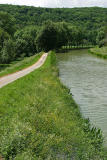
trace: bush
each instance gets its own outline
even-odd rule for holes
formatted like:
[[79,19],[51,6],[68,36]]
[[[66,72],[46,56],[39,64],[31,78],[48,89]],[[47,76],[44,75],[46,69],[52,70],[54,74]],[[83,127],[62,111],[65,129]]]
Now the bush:
[[0,12],[0,27],[4,29],[4,31],[8,33],[9,35],[13,36],[14,33],[16,29],[15,22],[15,18],[13,17],[9,14],[5,12]]
[[9,39],[10,37],[8,33],[6,32],[1,28],[0,29],[0,51],[3,47],[4,43],[4,41]]
[[4,42],[4,46],[1,51],[0,54],[0,63],[9,63],[14,60],[16,56],[15,49],[15,42],[14,44],[13,40],[10,39]]
[[28,44],[26,40],[22,39],[17,39],[15,43],[16,49],[16,53],[17,57],[21,57],[21,56],[23,53],[25,57],[27,53],[27,48]]
[[100,48],[104,46],[104,40],[103,40],[101,41],[100,41],[98,45],[99,47]]
[[36,50],[35,40],[36,36],[37,29],[34,27],[28,27],[22,30],[19,30],[15,33],[14,37],[16,41],[16,48],[17,56],[21,56],[21,54],[25,53],[25,56],[29,56],[35,54]]

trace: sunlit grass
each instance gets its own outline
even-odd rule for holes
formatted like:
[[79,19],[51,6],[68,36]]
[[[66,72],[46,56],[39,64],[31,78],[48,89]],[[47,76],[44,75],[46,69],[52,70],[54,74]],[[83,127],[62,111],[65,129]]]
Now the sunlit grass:
[[5,75],[13,73],[28,67],[32,65],[39,60],[39,59],[42,54],[43,53],[38,53],[40,54],[37,54],[33,56],[29,57],[25,57],[23,60],[19,59],[18,61],[15,61],[8,65],[3,64],[5,65],[1,65],[0,77]]
[[90,49],[90,52],[102,58],[103,58],[107,59],[107,47],[103,47],[101,48],[98,47]]
[[58,71],[55,65],[55,56],[52,52],[48,57],[45,63],[42,67],[38,69],[26,76],[0,89],[0,153],[6,160],[10,159],[17,160],[50,160],[65,159],[69,160],[73,159],[78,160],[84,160],[88,159],[95,160],[99,160],[103,157],[102,144],[102,135],[95,130],[90,130],[90,125],[88,121],[83,119],[80,114],[78,106],[77,106],[69,93],[69,90],[60,83],[58,76]]

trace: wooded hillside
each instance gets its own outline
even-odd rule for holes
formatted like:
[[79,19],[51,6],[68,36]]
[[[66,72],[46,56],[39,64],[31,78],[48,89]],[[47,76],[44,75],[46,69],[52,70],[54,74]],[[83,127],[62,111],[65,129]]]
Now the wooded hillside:
[[22,6],[4,5],[1,4],[0,7],[0,11],[4,11],[9,13],[15,17],[17,25],[21,26],[26,25],[39,25],[43,23],[44,21],[49,20],[56,22],[59,22],[64,21],[70,23],[72,23],[72,25],[76,25],[80,26],[85,25],[83,26],[87,29],[97,29],[107,24],[107,8],[91,7],[93,8],[45,8]]

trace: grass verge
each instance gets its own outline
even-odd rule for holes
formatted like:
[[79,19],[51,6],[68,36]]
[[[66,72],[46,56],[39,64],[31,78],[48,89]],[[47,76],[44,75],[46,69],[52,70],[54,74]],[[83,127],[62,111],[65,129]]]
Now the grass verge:
[[99,57],[106,59],[107,59],[107,47],[101,47],[103,48],[95,47],[97,48],[92,48],[88,51],[91,53],[98,56]]
[[70,94],[68,89],[60,83],[58,76],[58,71],[56,67],[56,61],[55,54],[52,52],[48,57],[45,63],[42,67],[38,69],[26,76],[0,89],[0,153],[4,159],[9,160],[56,160],[60,159],[61,160],[65,159],[69,160],[73,159],[78,160],[103,160],[104,157],[102,144],[103,142],[101,131],[91,127],[89,121],[82,118],[78,107],[75,103]]
[[40,54],[37,54],[33,56],[24,58],[23,60],[15,61],[8,65],[7,63],[6,65],[4,64],[5,65],[1,64],[0,66],[1,70],[0,71],[0,77],[13,73],[19,71],[28,67],[32,65],[37,62],[43,53],[38,53]]

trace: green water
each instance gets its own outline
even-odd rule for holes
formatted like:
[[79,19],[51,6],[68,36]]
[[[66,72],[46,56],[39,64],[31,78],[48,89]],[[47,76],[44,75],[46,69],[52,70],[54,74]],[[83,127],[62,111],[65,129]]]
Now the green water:
[[71,51],[68,53],[63,53],[57,54],[60,78],[63,83],[70,89],[76,102],[80,107],[82,115],[87,118],[89,118],[92,124],[97,127],[100,128],[103,132],[105,140],[105,144],[107,147],[107,60],[101,59],[88,53],[88,50],[74,50],[76,51]]

